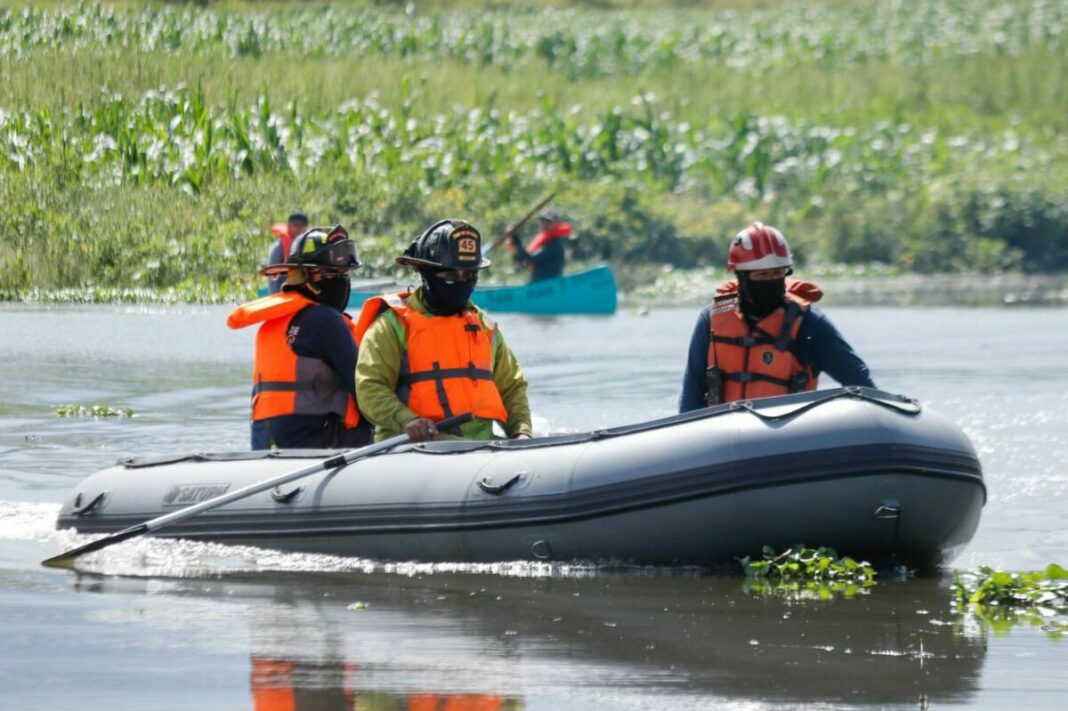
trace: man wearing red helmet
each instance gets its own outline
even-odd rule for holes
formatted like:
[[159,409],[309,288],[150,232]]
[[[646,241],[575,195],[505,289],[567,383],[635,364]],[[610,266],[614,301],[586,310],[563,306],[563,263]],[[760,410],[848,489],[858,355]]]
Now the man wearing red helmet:
[[874,386],[867,366],[826,317],[810,305],[822,297],[822,291],[813,283],[786,278],[792,273],[793,258],[785,237],[775,228],[755,222],[732,239],[728,254],[727,270],[735,272],[738,278],[721,283],[712,304],[701,311],[691,340],[680,400],[680,412],[737,400],[773,396],[816,389],[820,372],[826,372],[842,385]]

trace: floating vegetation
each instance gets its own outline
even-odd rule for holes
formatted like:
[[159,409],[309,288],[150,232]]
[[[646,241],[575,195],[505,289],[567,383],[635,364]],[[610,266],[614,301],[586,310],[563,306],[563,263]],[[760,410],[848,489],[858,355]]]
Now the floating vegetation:
[[46,304],[156,304],[170,305],[196,303],[205,304],[229,303],[256,296],[253,288],[239,288],[219,289],[217,285],[209,289],[186,284],[174,287],[156,289],[146,288],[91,287],[74,288],[11,290],[0,287],[0,301],[17,301],[25,303]]
[[1052,636],[1061,637],[1068,633],[1068,571],[1056,564],[1050,564],[1044,571],[1024,572],[1006,572],[983,566],[976,571],[954,572],[953,592],[955,605],[963,614],[973,614],[997,633],[1004,633],[1021,623],[1042,629]]
[[865,592],[874,585],[875,570],[867,562],[855,560],[849,557],[839,557],[835,549],[824,547],[814,549],[798,544],[777,553],[773,548],[764,546],[762,559],[754,560],[747,556],[738,560],[746,573],[745,591],[752,594],[802,599],[830,599],[838,595],[848,599]]
[[56,413],[58,417],[82,417],[103,418],[108,417],[127,418],[134,417],[134,411],[130,408],[125,408],[102,405],[98,405],[88,406],[76,404],[67,404],[56,407]]

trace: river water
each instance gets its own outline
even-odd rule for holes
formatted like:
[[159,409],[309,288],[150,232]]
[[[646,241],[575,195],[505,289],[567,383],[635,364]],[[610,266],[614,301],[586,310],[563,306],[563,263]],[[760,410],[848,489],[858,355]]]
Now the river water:
[[[433,566],[295,555],[174,541],[133,540],[86,560],[75,573],[42,569],[37,562],[84,539],[52,530],[59,503],[75,482],[126,454],[247,449],[247,411],[253,332],[228,332],[223,307],[48,307],[0,304],[0,709],[199,709],[314,710],[533,709],[874,708],[1062,708],[1067,688],[1068,644],[1035,624],[1019,624],[999,631],[950,607],[950,576],[883,583],[854,599],[786,600],[746,591],[742,578],[701,576],[691,571],[597,569],[586,565]],[[953,566],[965,570],[983,565],[1022,571],[1068,561],[1068,527],[1061,512],[1068,495],[1068,308],[881,308],[837,306],[827,312],[870,365],[879,387],[915,397],[959,423],[973,440],[984,466],[990,495],[976,537]],[[543,432],[580,431],[656,418],[674,412],[684,354],[697,309],[654,309],[602,318],[539,319],[501,314],[498,321],[527,372],[536,428]],[[138,416],[128,419],[58,418],[54,408],[65,403],[129,406]]]

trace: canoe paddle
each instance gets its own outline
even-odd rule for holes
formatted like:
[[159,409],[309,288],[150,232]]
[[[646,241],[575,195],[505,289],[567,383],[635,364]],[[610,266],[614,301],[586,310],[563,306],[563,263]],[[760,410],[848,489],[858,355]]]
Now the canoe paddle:
[[555,196],[555,191],[543,199],[523,216],[520,220],[513,224],[484,251],[484,254],[488,254],[506,240],[511,234],[516,233],[539,211],[549,203]]
[[[42,561],[43,566],[57,568],[70,568],[74,560],[81,556],[188,519],[198,514],[313,474],[338,468],[409,442],[410,436],[405,433],[362,448],[342,452],[322,462],[268,479],[152,519],[83,545]],[[470,412],[439,421],[434,425],[440,432],[471,421],[474,417]]]

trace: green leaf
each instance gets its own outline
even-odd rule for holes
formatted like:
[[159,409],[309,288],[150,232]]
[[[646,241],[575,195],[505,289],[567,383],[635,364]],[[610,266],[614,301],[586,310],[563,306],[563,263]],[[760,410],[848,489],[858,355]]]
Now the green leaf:
[[1052,563],[1046,568],[1045,573],[1046,577],[1052,580],[1068,579],[1068,570],[1057,564]]

